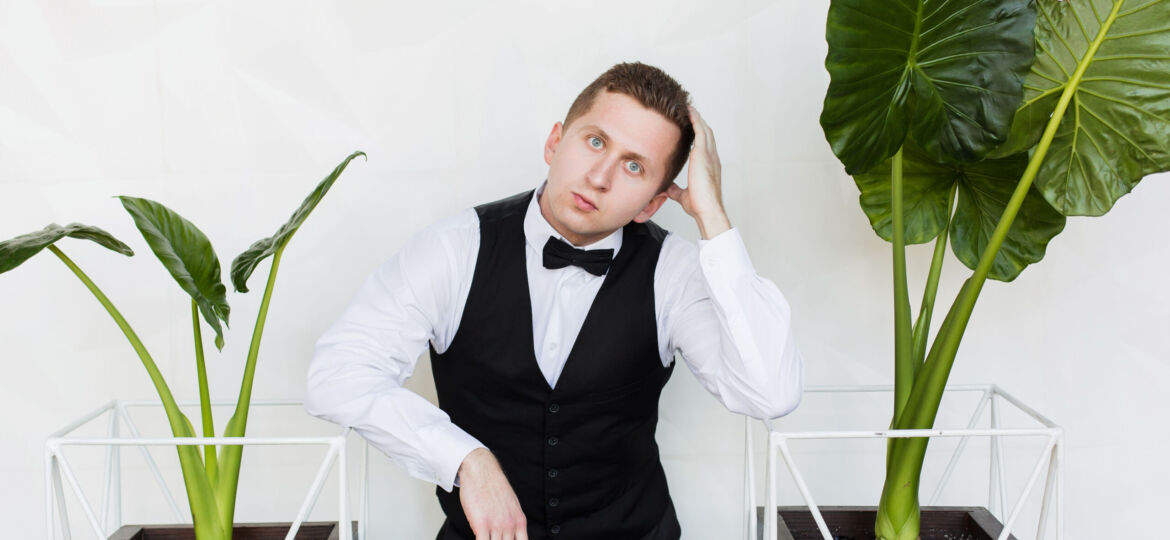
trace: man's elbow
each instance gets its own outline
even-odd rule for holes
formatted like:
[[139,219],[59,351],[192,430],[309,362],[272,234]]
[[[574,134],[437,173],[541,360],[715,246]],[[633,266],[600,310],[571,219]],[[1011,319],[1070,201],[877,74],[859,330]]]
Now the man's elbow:
[[310,371],[306,379],[304,399],[304,410],[311,416],[331,421],[335,417],[337,401],[333,396],[337,393],[330,391],[330,382],[325,373]]
[[803,377],[803,360],[797,352],[794,361],[791,365],[796,369],[792,369],[772,386],[778,390],[774,392],[765,409],[761,411],[762,415],[757,417],[763,419],[773,419],[788,415],[797,409],[802,399],[804,382]]
[[774,419],[788,415],[797,409],[801,401],[802,395],[801,389],[798,387],[793,391],[786,392],[771,404],[767,410],[763,411],[764,415],[761,419]]

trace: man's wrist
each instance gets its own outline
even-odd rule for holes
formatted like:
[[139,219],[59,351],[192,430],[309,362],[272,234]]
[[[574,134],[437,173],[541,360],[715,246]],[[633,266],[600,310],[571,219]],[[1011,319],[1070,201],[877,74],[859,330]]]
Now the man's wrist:
[[726,231],[731,229],[730,221],[725,212],[721,207],[719,210],[705,213],[696,213],[695,219],[699,229],[701,238],[705,240],[709,240]]
[[469,478],[477,478],[486,464],[494,461],[494,456],[486,447],[481,447],[475,449],[466,456],[458,469],[457,474],[461,481],[461,483]]

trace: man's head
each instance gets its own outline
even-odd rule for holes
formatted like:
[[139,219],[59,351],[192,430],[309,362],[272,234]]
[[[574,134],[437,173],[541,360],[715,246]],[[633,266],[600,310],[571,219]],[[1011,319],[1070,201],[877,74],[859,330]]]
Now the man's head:
[[542,213],[552,226],[574,245],[585,245],[599,240],[631,221],[643,222],[649,219],[667,199],[666,189],[686,163],[694,136],[688,109],[689,95],[678,83],[659,69],[640,63],[617,64],[595,80],[575,100],[563,123],[555,123],[544,148],[545,158],[550,167],[547,185],[540,201]]

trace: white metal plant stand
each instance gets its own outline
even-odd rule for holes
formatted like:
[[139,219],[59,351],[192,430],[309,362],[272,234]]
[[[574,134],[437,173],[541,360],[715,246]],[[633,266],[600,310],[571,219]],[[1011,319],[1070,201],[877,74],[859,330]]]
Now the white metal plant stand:
[[[936,437],[961,437],[960,441],[927,505],[933,505],[947,484],[958,461],[972,437],[989,437],[991,446],[988,507],[1001,521],[1004,515],[1005,485],[1001,437],[1047,437],[1046,446],[1031,471],[1028,481],[1008,515],[998,540],[1007,540],[1023,506],[1047,463],[1047,473],[1038,521],[1036,539],[1042,540],[1049,512],[1054,511],[1056,540],[1063,540],[1063,429],[996,385],[959,385],[947,387],[946,392],[977,392],[982,394],[966,429],[831,431],[788,432],[778,430],[768,421],[763,421],[769,432],[767,459],[764,514],[764,539],[777,539],[777,455],[781,456],[825,540],[832,538],[824,519],[794,459],[788,444],[789,440]],[[745,530],[748,539],[753,540],[759,535],[756,508],[756,489],[751,418],[745,418]],[[998,400],[1006,402],[1037,422],[1039,427],[1021,429],[1000,427]],[[822,386],[805,388],[805,393],[822,393],[893,392],[893,386]],[[988,408],[990,408],[990,428],[975,428]]]
[[[292,540],[315,505],[331,468],[336,462],[338,469],[338,521],[341,540],[352,540],[349,519],[347,444],[350,428],[344,428],[338,435],[317,437],[229,437],[151,438],[141,437],[130,413],[130,408],[145,407],[160,408],[159,401],[130,401],[116,400],[106,404],[50,436],[45,446],[45,493],[47,538],[70,540],[71,534],[62,479],[67,482],[78,500],[93,533],[98,540],[105,540],[116,529],[122,525],[120,448],[138,446],[177,522],[191,524],[190,512],[182,510],[170,491],[158,466],[148,450],[148,446],[211,445],[279,445],[324,446],[326,451],[314,480],[285,539]],[[79,482],[63,452],[66,446],[106,446],[106,453],[100,518],[84,495]],[[363,438],[360,494],[359,538],[366,538],[365,529],[368,519],[368,445]],[[108,437],[69,437],[70,433],[97,420],[109,412]],[[252,402],[252,407],[302,406],[304,402],[297,400],[257,400]],[[234,406],[235,402],[213,402],[213,406]],[[198,402],[179,402],[180,406],[198,406]],[[130,437],[120,436],[123,423]],[[60,536],[55,529],[56,519],[60,525]]]

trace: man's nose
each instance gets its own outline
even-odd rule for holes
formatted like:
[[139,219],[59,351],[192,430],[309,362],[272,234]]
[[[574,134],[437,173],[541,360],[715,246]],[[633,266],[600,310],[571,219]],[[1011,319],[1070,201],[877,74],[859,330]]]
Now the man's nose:
[[607,191],[612,183],[613,175],[617,173],[617,168],[620,164],[620,160],[614,159],[602,159],[597,161],[587,175],[587,180],[591,186],[600,191]]

